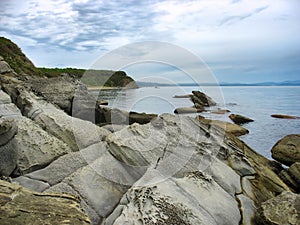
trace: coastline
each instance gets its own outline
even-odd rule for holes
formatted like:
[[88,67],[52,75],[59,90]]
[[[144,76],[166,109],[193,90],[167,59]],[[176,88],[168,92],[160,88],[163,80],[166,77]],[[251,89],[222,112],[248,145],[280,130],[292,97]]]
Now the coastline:
[[[284,222],[293,216],[297,207],[299,184],[297,177],[300,159],[291,156],[293,152],[287,153],[288,163],[281,154],[281,149],[289,148],[286,144],[300,135],[294,135],[280,141],[280,148],[276,147],[272,153],[277,153],[276,159],[290,168],[285,168],[280,164],[270,160],[258,153],[234,135],[209,121],[205,121],[189,116],[182,116],[166,113],[160,115],[134,112],[95,106],[94,99],[85,88],[80,88],[77,101],[73,104],[78,82],[72,79],[44,78],[28,78],[23,80],[2,60],[2,74],[0,78],[0,138],[0,150],[3,157],[0,157],[0,185],[0,201],[5,203],[0,220],[10,224],[31,224],[38,219],[44,221],[45,214],[40,215],[38,211],[29,211],[32,209],[46,207],[50,216],[48,224],[58,224],[63,215],[64,222],[70,214],[77,221],[84,221],[76,224],[89,224],[96,225],[102,223],[113,224],[137,223],[141,221],[162,221],[162,224],[253,224],[270,224],[273,215],[280,215],[281,220],[278,224],[288,224]],[[194,107],[200,109],[209,105],[217,106],[217,102],[200,91],[192,91]],[[131,89],[127,87],[103,87],[92,86],[88,90],[100,90]],[[139,99],[148,97],[154,94],[140,91]],[[162,108],[154,97],[154,102],[148,106]],[[7,190],[19,190],[14,199]],[[47,207],[52,202],[59,202],[59,206]],[[154,213],[149,214],[148,205],[154,209]],[[160,89],[149,90],[157,95]],[[89,118],[90,112],[94,113],[96,118]],[[134,217],[132,212],[139,212],[138,217]],[[35,201],[26,201],[31,198],[35,195]],[[290,210],[282,212],[281,208],[287,208]],[[20,211],[15,205],[23,207]],[[294,145],[299,146],[297,139]],[[279,204],[280,213],[276,210]],[[64,199],[61,203],[57,199]],[[171,93],[170,98],[175,99]],[[16,213],[21,216],[15,217]]]
[[128,89],[132,89],[134,88],[120,87],[115,87],[99,86],[87,86],[87,90],[89,91],[100,90],[121,90]]

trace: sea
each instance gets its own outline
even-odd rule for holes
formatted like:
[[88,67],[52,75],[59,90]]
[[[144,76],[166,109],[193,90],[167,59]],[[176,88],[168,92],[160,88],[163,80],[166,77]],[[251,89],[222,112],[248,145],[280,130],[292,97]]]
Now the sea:
[[[271,149],[278,140],[289,134],[300,134],[300,119],[280,119],[271,117],[272,114],[284,114],[296,116],[300,116],[300,86],[203,86],[167,86],[165,87],[157,86],[152,87],[142,87],[137,89],[113,90],[94,90],[89,92],[99,99],[107,100],[109,103],[108,107],[123,109],[128,111],[132,111],[158,114],[169,113],[173,114],[176,107],[189,107],[193,105],[189,98],[174,98],[175,95],[186,95],[190,94],[195,90],[202,91],[212,98],[217,102],[217,106],[207,108],[207,111],[198,114],[210,119],[216,119],[231,122],[228,116],[231,113],[244,115],[254,120],[253,122],[242,125],[249,130],[249,134],[238,137],[256,151],[268,158],[271,159]],[[231,110],[230,113],[219,115],[211,113],[218,108]],[[185,116],[190,116],[195,117],[197,114],[186,114]]]

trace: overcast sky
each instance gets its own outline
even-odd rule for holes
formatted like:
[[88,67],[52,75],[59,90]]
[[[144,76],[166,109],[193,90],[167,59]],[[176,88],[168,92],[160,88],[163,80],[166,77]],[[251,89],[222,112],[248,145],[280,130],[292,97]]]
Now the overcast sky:
[[[18,44],[26,55],[39,67],[67,67],[88,68],[102,56],[117,48],[127,44],[145,41],[156,41],[165,42],[179,46],[194,54],[203,60],[212,71],[220,82],[247,82],[300,80],[300,0],[208,0],[186,1],[175,0],[171,1],[149,1],[133,0],[125,1],[111,0],[107,1],[87,0],[49,0],[45,1],[35,0],[0,0],[0,35],[8,38]],[[126,70],[132,77],[138,77],[142,69],[146,73],[147,66],[140,65],[135,68],[131,67]],[[155,69],[148,69],[148,73],[160,73],[159,68],[165,73],[169,73],[167,69],[160,66]],[[178,82],[185,82],[184,78],[177,77]],[[152,51],[148,47],[146,51]]]

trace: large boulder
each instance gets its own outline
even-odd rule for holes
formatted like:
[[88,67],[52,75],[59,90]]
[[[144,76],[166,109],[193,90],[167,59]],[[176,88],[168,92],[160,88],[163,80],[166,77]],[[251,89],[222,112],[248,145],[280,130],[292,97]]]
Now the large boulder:
[[276,160],[288,166],[289,166],[296,162],[300,162],[300,134],[292,134],[286,136],[278,141],[273,147],[271,151],[272,153],[272,157]]
[[216,103],[212,98],[208,96],[204,93],[199,91],[192,91],[193,95],[191,97],[192,102],[196,105],[199,104],[201,106],[209,107],[217,105],[216,104]]
[[9,176],[13,171],[16,168],[18,155],[18,143],[16,139],[16,136],[18,129],[17,125],[15,121],[10,119],[4,119],[0,118],[0,176]]
[[90,221],[86,214],[84,214],[80,206],[76,197],[69,195],[60,193],[52,194],[49,193],[45,194],[33,192],[16,184],[13,184],[0,180],[0,200],[1,204],[0,209],[0,220],[2,225],[8,225],[15,224],[13,225],[36,224],[64,224],[85,225],[90,224]]
[[300,220],[300,196],[299,194],[295,194],[291,192],[283,192],[283,193],[276,197],[270,199],[262,204],[260,209],[258,211],[260,214],[260,220],[257,224],[268,225],[298,225]]
[[247,123],[255,121],[254,120],[250,118],[237,114],[230,114],[229,117],[234,123],[238,124],[242,124]]

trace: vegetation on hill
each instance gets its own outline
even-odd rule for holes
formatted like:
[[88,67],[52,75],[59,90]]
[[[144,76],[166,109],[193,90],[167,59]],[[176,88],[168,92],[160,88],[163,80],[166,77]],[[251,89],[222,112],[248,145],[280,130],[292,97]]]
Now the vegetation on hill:
[[67,74],[79,79],[88,86],[96,86],[119,87],[117,86],[123,87],[128,86],[132,88],[138,87],[137,86],[133,79],[126,74],[126,73],[122,71],[100,70],[90,70],[71,68],[38,68],[31,62],[17,45],[10,40],[4,37],[0,37],[0,54],[16,73],[23,75],[25,74],[31,76],[45,76],[50,78],[54,77],[58,77],[62,74]]
[[130,77],[123,71],[100,70],[88,70],[72,68],[38,68],[42,73],[44,75],[50,78],[53,77],[57,77],[62,75],[60,74],[67,74],[72,76],[78,79],[81,79],[82,82],[88,86],[96,86],[117,87],[124,87],[130,85],[131,89],[132,88],[138,87],[137,86],[134,80]]
[[24,74],[37,76],[41,76],[42,74],[34,65],[25,55],[19,47],[14,43],[8,39],[3,37],[0,37],[0,54],[16,73],[23,75]]

